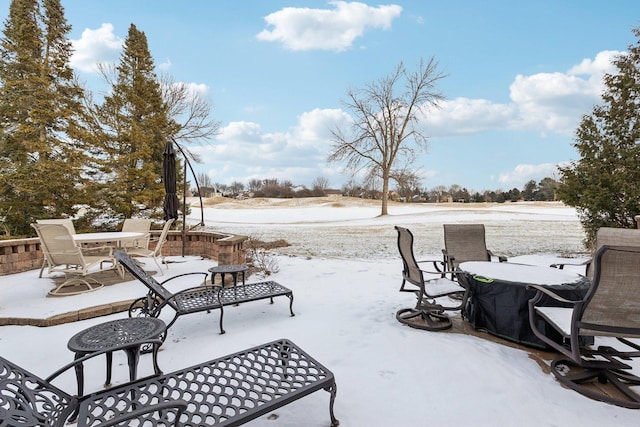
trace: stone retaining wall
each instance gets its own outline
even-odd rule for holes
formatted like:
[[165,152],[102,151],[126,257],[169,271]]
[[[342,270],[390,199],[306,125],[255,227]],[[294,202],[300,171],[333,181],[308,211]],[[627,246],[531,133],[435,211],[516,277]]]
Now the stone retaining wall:
[[[184,255],[183,251],[183,231],[169,231],[163,250],[164,256],[197,256],[217,260],[220,265],[237,264],[244,264],[246,260],[246,252],[245,243],[249,238],[245,236],[232,235],[206,231],[189,231],[185,233],[184,246]],[[12,274],[40,268],[43,262],[43,255],[41,250],[39,238],[27,238],[24,239],[0,240],[0,276]],[[152,235],[160,235],[160,230],[152,231]]]

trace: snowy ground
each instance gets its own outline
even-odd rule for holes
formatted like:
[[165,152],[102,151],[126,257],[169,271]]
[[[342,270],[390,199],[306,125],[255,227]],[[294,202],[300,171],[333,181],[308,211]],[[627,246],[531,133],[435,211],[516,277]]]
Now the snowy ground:
[[[558,259],[558,252],[580,252],[582,235],[574,211],[560,205],[511,204],[476,207],[391,206],[388,218],[377,218],[378,205],[272,207],[281,202],[265,201],[263,206],[233,204],[208,206],[205,212],[207,226],[224,231],[283,238],[293,244],[277,259],[281,270],[270,278],[294,290],[294,317],[288,317],[288,299],[277,298],[274,305],[255,301],[225,310],[225,335],[218,335],[218,314],[199,313],[181,317],[170,330],[159,356],[160,367],[168,372],[279,338],[289,338],[334,372],[339,387],[334,411],[343,426],[370,427],[477,426],[638,426],[639,412],[593,401],[561,386],[532,352],[496,342],[485,337],[452,332],[427,332],[403,326],[394,319],[396,310],[415,304],[413,295],[399,292],[401,264],[395,245],[394,224],[401,224],[413,229],[422,254],[440,254],[443,222],[483,222],[487,227],[487,241],[492,250],[513,256],[514,261],[546,265]],[[37,279],[37,270],[0,278],[0,316],[46,317],[52,314],[142,295],[147,291],[140,283],[126,282],[74,297],[46,298],[53,281],[48,278]],[[65,344],[71,335],[94,324],[126,316],[122,313],[53,327],[5,326],[0,328],[0,354],[43,377],[73,359]],[[328,426],[328,394],[322,390],[247,425],[269,427]],[[212,267],[212,261],[189,257],[173,257],[167,276]],[[86,366],[86,391],[98,390],[104,380],[104,358],[99,358]],[[126,357],[120,352],[114,354],[114,384],[127,380]],[[57,386],[72,392],[76,389],[72,373],[59,379]],[[152,372],[149,355],[140,357],[140,376]],[[191,217],[198,219],[201,212],[194,209]],[[180,283],[179,288],[194,284]]]
[[[265,241],[283,239],[290,243],[290,247],[279,249],[279,253],[317,257],[358,258],[384,258],[397,256],[396,235],[393,225],[408,227],[416,237],[416,253],[439,254],[444,246],[442,223],[483,223],[486,228],[487,245],[493,252],[508,256],[549,253],[560,254],[573,254],[586,251],[583,245],[584,235],[574,209],[555,202],[541,203],[526,202],[499,204],[410,204],[392,203],[389,208],[389,216],[380,217],[380,201],[339,198],[335,199],[290,199],[286,201],[270,199],[228,201],[206,206],[205,225],[215,230],[252,236]],[[200,208],[192,199],[192,221],[200,219]]]

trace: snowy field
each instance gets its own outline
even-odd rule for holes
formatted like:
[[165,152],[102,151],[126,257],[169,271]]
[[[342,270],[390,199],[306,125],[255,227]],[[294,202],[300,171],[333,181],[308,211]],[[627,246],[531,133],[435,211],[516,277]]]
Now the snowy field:
[[[586,251],[583,245],[584,235],[574,209],[555,202],[538,203],[526,202],[498,204],[412,204],[390,203],[388,216],[380,217],[380,201],[347,198],[304,199],[258,199],[242,201],[227,200],[213,204],[211,199],[206,201],[205,220],[207,227],[219,231],[247,235],[266,241],[282,239],[292,245],[278,250],[280,254],[335,258],[385,258],[397,256],[396,232],[392,226],[399,225],[409,228],[415,236],[416,254],[439,254],[444,246],[442,223],[481,223],[485,225],[487,245],[494,253],[509,256],[536,254],[576,254]],[[198,221],[201,217],[198,200],[191,199],[191,221]]]

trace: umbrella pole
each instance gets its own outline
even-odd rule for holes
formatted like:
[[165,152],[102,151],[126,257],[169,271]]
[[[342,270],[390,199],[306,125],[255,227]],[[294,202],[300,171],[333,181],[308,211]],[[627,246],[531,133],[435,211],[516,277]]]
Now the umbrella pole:
[[199,225],[204,227],[204,211],[203,206],[202,195],[198,181],[194,170],[191,164],[182,148],[173,137],[171,139],[173,143],[178,149],[182,154],[184,160],[183,191],[183,213],[182,236],[182,256],[184,257],[185,253],[186,235],[186,204],[187,182],[187,165],[189,168],[193,176],[198,192],[200,203],[201,216],[201,220]]
[[186,197],[187,175],[187,162],[185,157],[184,167],[183,180],[183,212],[182,235],[182,257],[186,256],[185,255],[186,233]]

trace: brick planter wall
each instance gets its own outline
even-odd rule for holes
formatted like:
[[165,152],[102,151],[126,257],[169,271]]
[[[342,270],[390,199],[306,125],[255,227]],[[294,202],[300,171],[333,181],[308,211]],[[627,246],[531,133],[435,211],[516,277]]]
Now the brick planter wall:
[[39,238],[28,238],[26,239],[0,240],[0,275],[5,275],[17,273],[42,267],[43,257]]
[[[218,261],[219,265],[238,264],[245,264],[246,256],[245,242],[249,238],[245,236],[224,234],[206,231],[190,231],[185,234],[184,256],[200,256]],[[40,268],[43,262],[43,256],[38,237],[24,239],[0,240],[0,276],[7,275]],[[163,254],[167,256],[183,256],[182,231],[170,231],[163,249]],[[152,235],[159,235],[161,230],[152,231]]]

